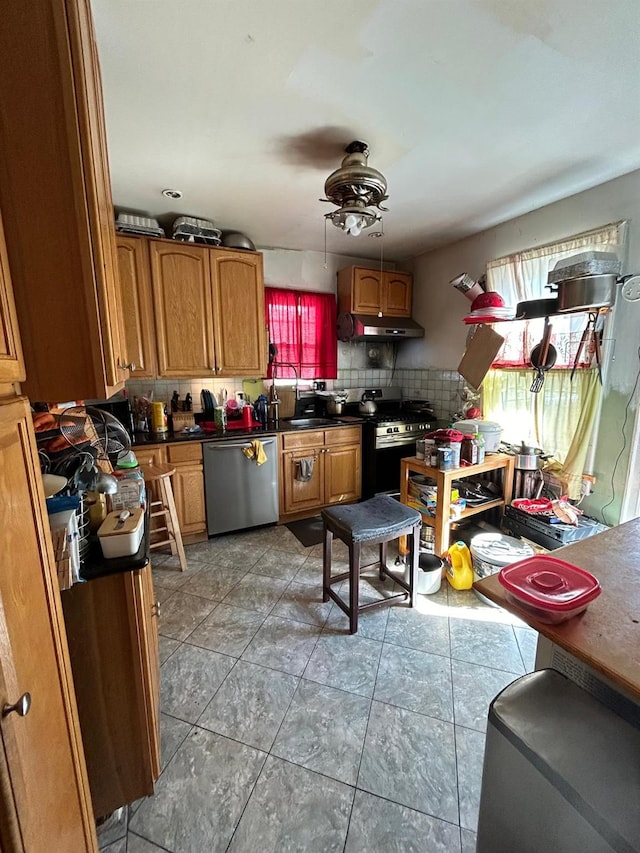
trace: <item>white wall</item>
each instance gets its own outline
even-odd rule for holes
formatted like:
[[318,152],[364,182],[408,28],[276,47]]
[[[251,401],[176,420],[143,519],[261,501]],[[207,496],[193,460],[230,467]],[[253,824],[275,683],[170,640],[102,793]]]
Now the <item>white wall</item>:
[[[425,340],[406,342],[398,356],[398,368],[427,367],[456,368],[464,350],[468,328],[461,322],[470,303],[448,283],[456,275],[466,270],[475,278],[483,273],[488,261],[515,251],[547,243],[578,232],[623,219],[629,220],[628,257],[624,273],[640,273],[640,170],[514,219],[474,236],[426,254],[414,259],[414,316],[426,329]],[[619,298],[607,334],[613,338],[605,384],[594,472],[598,479],[594,496],[585,503],[586,510],[595,514],[612,496],[611,478],[616,458],[623,444],[622,427],[626,408],[639,368],[638,348],[640,344],[640,302],[629,303]],[[615,499],[607,514],[608,521],[617,520],[627,475],[629,449],[637,405],[637,395],[629,407],[626,446],[618,464],[615,479]]]
[[[339,270],[352,265],[357,265],[371,268],[378,266],[371,258],[365,258],[327,253],[325,266],[325,256],[324,252],[301,251],[273,248],[259,248],[263,255],[264,263],[264,280],[266,286],[336,293],[337,287],[336,275]],[[395,268],[390,264],[384,264],[385,268]],[[354,245],[358,242],[355,238]]]

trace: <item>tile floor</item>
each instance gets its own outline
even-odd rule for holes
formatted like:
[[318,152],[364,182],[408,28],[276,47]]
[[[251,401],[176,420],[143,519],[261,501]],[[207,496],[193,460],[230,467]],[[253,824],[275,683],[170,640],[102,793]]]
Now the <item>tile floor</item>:
[[[481,603],[472,592],[455,592],[445,581],[439,594],[418,597],[418,608],[386,607],[361,617],[358,635],[348,635],[346,616],[332,603],[321,602],[321,546],[306,548],[284,527],[271,527],[188,546],[188,572],[177,572],[172,557],[157,557],[153,565],[156,593],[161,602],[161,773],[154,796],[131,805],[100,834],[101,849],[110,853],[232,853],[302,851],[339,851],[347,853],[467,853],[474,850],[488,702],[510,682],[533,667],[537,635],[504,612]],[[374,576],[361,580],[361,597],[383,595],[392,582],[381,585]],[[347,549],[336,542],[333,563],[342,572]]]

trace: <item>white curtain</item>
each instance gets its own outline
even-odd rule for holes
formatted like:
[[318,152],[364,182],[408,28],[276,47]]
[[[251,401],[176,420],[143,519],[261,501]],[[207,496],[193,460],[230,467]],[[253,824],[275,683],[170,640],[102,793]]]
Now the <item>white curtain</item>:
[[[542,338],[544,319],[499,324],[498,330],[506,340],[482,386],[482,401],[484,417],[502,423],[504,440],[513,443],[524,441],[541,447],[559,463],[558,472],[570,497],[576,499],[580,497],[581,477],[584,470],[592,431],[598,417],[601,397],[601,386],[596,369],[589,369],[593,353],[593,338],[586,353],[581,355],[579,368],[571,382],[570,374],[582,333],[587,323],[587,311],[564,316],[556,315],[550,318],[552,329],[551,341],[559,352],[556,366],[545,374],[543,390],[537,394],[529,391],[535,373],[529,365],[529,353]],[[623,260],[627,229],[627,222],[618,222],[550,244],[491,261],[487,268],[487,287],[502,294],[506,304],[515,307],[518,302],[551,297],[551,292],[546,289],[547,275],[559,260],[590,250],[614,252]],[[604,321],[602,316],[597,320],[601,327]]]
[[[552,297],[552,293],[546,287],[548,273],[558,261],[579,253],[591,250],[613,252],[622,260],[628,223],[622,221],[566,238],[561,241],[521,252],[492,261],[487,265],[487,288],[501,293],[507,306],[515,306],[522,301]],[[505,337],[505,342],[493,367],[523,367],[529,364],[529,353],[542,337],[544,319],[500,324],[497,330]],[[552,327],[551,341],[558,351],[557,367],[567,367],[573,364],[582,333],[587,321],[587,313],[578,313],[565,316],[554,315],[550,320]],[[581,362],[583,366],[588,366],[592,355],[589,351]]]

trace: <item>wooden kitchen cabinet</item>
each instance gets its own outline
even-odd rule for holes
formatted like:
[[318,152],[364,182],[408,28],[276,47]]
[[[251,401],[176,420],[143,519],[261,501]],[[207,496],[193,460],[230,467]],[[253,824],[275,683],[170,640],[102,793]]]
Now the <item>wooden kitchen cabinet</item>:
[[180,528],[183,537],[207,532],[202,451],[202,443],[192,443],[171,445],[167,448],[169,465],[175,466],[175,473],[172,478],[173,491]]
[[73,586],[62,594],[65,622],[94,812],[97,817],[105,816],[121,806],[152,793],[160,771],[159,742],[159,682],[157,620],[158,605],[154,597],[150,565],[143,569],[111,575]]
[[168,464],[175,467],[175,472],[171,479],[179,525],[183,538],[196,537],[207,532],[202,453],[202,442],[186,442],[153,447],[133,448],[140,465]]
[[0,719],[0,849],[6,853],[17,851],[97,851],[84,756],[61,610],[60,599],[29,406],[26,398],[11,398],[0,402],[0,530],[2,534],[2,570],[0,574],[0,707],[12,704],[28,692],[32,700],[27,714],[5,713]]
[[[325,462],[322,444],[324,435],[322,431],[315,435],[316,446],[310,446],[306,449],[284,450],[282,456],[282,466],[283,514],[288,515],[309,510],[315,510],[323,506],[325,502]],[[312,460],[313,466],[310,479],[306,481],[297,480],[299,465],[302,460]]]
[[213,330],[213,304],[209,250],[205,247],[184,245],[176,242],[150,241],[151,275],[152,279],[158,356],[158,375],[164,377],[206,377],[215,373],[215,356]]
[[232,252],[226,249],[211,249],[210,253],[214,303],[214,322],[216,353],[216,373],[222,376],[243,376],[260,377],[265,375],[268,359],[264,303],[263,259],[261,254],[238,251]]
[[262,254],[223,249],[212,249],[206,246],[177,244],[173,241],[151,240],[150,247],[158,358],[158,375],[163,377],[250,376],[255,377],[265,375],[268,358],[264,308],[264,290]]
[[[282,437],[281,470],[281,514],[286,517],[316,511],[324,506],[357,501],[361,496],[361,427],[335,427],[325,430],[284,433]],[[307,482],[297,479],[300,459],[313,459],[314,464],[311,478]]]
[[156,465],[167,464],[167,445],[161,446],[140,447],[134,446],[133,450],[140,466],[147,465]]
[[99,68],[89,0],[47,0],[26,4],[18,0],[5,0],[0,31],[0,141],[0,199],[26,368],[23,390],[33,400],[60,400],[107,397],[121,388],[129,374],[122,342],[122,316],[117,283],[117,260]]
[[118,265],[118,283],[122,313],[123,350],[126,361],[136,378],[155,378],[157,372],[155,335],[149,252],[149,242],[143,239],[118,234],[116,238]]
[[339,312],[369,315],[403,317],[410,317],[412,308],[412,274],[387,270],[383,271],[354,266],[338,271],[338,308]]
[[361,478],[360,445],[339,447],[331,447],[326,449],[325,458],[325,503],[329,505],[343,502],[347,503],[358,500],[361,495]]
[[24,363],[15,307],[13,289],[10,274],[2,221],[0,216],[0,383],[10,383],[24,381],[25,377]]

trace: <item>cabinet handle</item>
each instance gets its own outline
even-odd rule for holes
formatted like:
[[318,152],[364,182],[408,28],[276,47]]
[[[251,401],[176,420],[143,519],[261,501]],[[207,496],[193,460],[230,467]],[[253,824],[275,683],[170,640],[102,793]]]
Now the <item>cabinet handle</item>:
[[4,704],[2,711],[2,717],[5,717],[14,712],[18,714],[18,716],[23,717],[29,713],[31,706],[31,696],[29,692],[25,692],[14,704]]
[[128,363],[119,363],[119,366],[122,371],[127,370],[131,372],[134,372],[137,368],[136,364],[132,362]]
[[160,617],[161,613],[161,605],[158,599],[156,601],[152,609],[152,615],[154,615],[158,617]]

